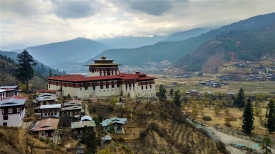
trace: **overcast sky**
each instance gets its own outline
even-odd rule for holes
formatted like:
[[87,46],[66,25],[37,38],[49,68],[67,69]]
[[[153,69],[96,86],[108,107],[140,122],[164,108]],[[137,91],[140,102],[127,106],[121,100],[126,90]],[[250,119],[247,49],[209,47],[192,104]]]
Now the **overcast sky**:
[[1,6],[0,41],[0,50],[10,50],[22,48],[54,42],[68,40],[78,37],[83,37],[91,39],[107,38],[121,36],[141,36],[164,35],[199,27],[220,26],[261,14],[275,12],[275,0],[0,0]]

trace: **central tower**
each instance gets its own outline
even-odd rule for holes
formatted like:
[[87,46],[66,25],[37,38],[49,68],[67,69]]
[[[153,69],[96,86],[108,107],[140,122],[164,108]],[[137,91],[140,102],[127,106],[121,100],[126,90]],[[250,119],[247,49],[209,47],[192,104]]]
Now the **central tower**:
[[119,70],[118,67],[120,64],[113,63],[114,60],[109,60],[108,58],[108,61],[104,55],[103,55],[100,60],[93,60],[94,62],[94,64],[89,64],[85,66],[89,66],[89,76],[106,76],[115,75],[119,74]]

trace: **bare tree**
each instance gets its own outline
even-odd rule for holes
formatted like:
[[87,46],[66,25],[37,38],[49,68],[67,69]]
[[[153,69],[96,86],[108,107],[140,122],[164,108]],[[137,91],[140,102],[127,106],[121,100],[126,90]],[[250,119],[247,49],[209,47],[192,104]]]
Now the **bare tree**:
[[155,98],[153,94],[148,94],[146,98],[145,96],[146,102],[145,110],[153,101],[157,101],[157,100],[156,96]]
[[142,97],[138,96],[136,96],[135,103],[135,107],[133,108],[133,112],[136,110],[137,106],[141,103],[142,99]]
[[[30,141],[29,137],[26,137],[25,142],[24,148],[25,152],[25,154],[32,154],[34,153],[34,141]],[[30,150],[30,153],[29,152]]]

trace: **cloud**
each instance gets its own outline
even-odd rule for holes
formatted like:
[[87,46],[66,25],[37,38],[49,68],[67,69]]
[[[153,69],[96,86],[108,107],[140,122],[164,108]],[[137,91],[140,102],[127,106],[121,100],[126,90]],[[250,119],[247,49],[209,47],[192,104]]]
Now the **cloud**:
[[95,15],[99,10],[100,6],[100,4],[98,1],[94,0],[81,0],[77,1],[73,0],[51,0],[52,4],[53,4],[54,14],[55,14],[59,17],[66,19],[71,18],[83,18]]
[[135,10],[146,13],[147,14],[157,16],[163,15],[165,13],[171,10],[172,8],[172,6],[171,1],[165,1],[163,0],[159,1],[153,0],[143,1],[137,1],[133,0],[135,1],[125,1],[126,5],[132,9]]
[[198,0],[1,0],[0,20],[1,28],[0,49],[5,50],[10,50],[22,47],[38,45],[72,39],[78,37],[84,37],[95,40],[101,38],[125,36],[140,36],[167,35],[172,33],[200,27],[219,26],[228,24],[254,16],[267,13],[274,12],[275,0],[269,0],[262,1],[256,0]]

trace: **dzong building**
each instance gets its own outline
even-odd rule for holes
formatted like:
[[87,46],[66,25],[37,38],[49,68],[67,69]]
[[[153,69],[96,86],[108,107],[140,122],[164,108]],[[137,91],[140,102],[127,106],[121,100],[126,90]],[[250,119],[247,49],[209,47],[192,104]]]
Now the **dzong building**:
[[156,96],[155,85],[155,78],[139,72],[132,74],[120,73],[119,68],[119,64],[114,63],[113,60],[106,59],[103,55],[100,60],[94,60],[94,64],[87,65],[89,68],[89,74],[86,76],[78,74],[70,75],[54,76],[48,78],[48,90],[55,90],[59,92],[63,96],[71,95],[71,97],[76,96],[79,98],[102,97],[115,96],[127,96],[133,98],[137,97]]

